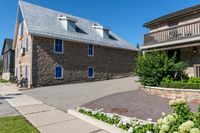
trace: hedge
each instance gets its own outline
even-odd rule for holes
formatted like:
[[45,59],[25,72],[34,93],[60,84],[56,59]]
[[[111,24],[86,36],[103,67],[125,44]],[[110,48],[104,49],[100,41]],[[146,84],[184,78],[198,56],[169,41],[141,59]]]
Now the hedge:
[[160,85],[161,87],[172,88],[187,89],[200,89],[200,83],[188,83],[174,82],[161,82]]

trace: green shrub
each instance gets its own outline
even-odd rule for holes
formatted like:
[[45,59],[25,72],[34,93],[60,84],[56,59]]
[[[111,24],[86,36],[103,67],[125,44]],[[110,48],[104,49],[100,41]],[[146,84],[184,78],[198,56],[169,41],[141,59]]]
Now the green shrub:
[[188,81],[186,82],[191,83],[200,83],[200,78],[194,77],[190,77]]
[[189,89],[200,89],[200,83],[190,83],[176,82],[161,82],[160,85],[161,87],[172,88]]
[[152,53],[148,53],[144,56],[138,56],[136,69],[136,73],[139,77],[139,81],[140,81],[142,85],[154,86],[158,86],[164,77],[169,77],[174,79],[175,80],[179,80],[187,78],[186,74],[184,72],[186,69],[188,65],[184,62],[180,62],[176,63],[176,53],[172,58],[168,58],[167,54],[163,52],[150,52]]

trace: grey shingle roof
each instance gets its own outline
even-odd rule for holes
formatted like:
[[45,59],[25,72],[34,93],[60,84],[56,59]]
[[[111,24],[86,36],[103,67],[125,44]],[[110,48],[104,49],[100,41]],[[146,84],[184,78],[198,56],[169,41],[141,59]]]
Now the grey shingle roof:
[[[64,13],[50,9],[35,5],[27,2],[21,1],[19,3],[22,13],[23,16],[26,22],[28,31],[30,34],[37,35],[45,36],[55,38],[67,40],[72,41],[95,44],[97,45],[101,45],[111,47],[126,49],[133,50],[138,50],[115,34],[111,31],[110,30],[110,35],[116,39],[117,40],[103,38],[93,29],[92,24],[95,23],[100,24],[89,20],[74,16]],[[66,30],[59,21],[58,18],[59,15],[61,15],[76,19],[78,20],[76,24],[78,28],[85,32],[86,33],[71,32]]]
[[148,27],[147,28],[153,25],[158,25],[156,24],[167,20],[168,19],[174,19],[176,18],[177,20],[177,17],[181,17],[182,15],[192,13],[192,15],[195,11],[196,12],[200,10],[200,4],[187,8],[174,12],[160,17],[153,20],[144,24],[144,27]]

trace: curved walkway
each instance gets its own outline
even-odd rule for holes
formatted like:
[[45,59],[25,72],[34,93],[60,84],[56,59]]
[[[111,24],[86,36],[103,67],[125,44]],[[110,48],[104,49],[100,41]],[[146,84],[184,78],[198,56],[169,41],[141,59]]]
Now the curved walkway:
[[[136,91],[132,91],[121,93],[110,95],[99,99],[88,103],[81,106],[93,109],[97,108],[98,109],[103,108],[105,112],[118,112],[118,114],[124,115],[137,118],[146,120],[150,118],[152,118],[154,122],[155,121],[162,116],[161,113],[164,112],[168,113],[172,112],[168,104],[169,100],[170,99],[163,98],[156,96],[151,95],[141,91],[142,90],[134,90]],[[191,107],[193,111],[197,109],[197,105],[191,104],[190,103],[190,107]]]

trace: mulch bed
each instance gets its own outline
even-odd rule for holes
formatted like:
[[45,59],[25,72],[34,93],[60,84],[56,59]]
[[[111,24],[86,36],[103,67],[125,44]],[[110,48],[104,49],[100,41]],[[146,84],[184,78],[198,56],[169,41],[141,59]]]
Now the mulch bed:
[[[141,119],[146,120],[150,118],[154,120],[152,121],[155,121],[161,117],[162,112],[171,113],[172,111],[168,104],[170,99],[168,99],[156,96],[151,95],[141,91],[142,90],[136,90],[132,91],[121,93],[110,95],[96,100],[83,105],[82,106],[87,108],[94,109],[98,109],[103,108],[104,110],[104,112],[115,113],[116,113],[127,116],[134,117]],[[190,103],[189,105],[193,112],[197,110],[197,105],[195,104]]]

